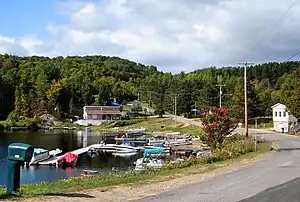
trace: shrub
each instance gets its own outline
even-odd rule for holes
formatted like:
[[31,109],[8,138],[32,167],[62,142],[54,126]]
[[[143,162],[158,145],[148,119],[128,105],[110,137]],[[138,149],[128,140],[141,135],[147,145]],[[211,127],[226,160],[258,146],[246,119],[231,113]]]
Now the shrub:
[[219,161],[221,161],[234,158],[246,153],[253,152],[255,149],[255,142],[253,138],[247,138],[243,136],[237,134],[237,135],[232,136],[225,141],[217,148],[213,150],[213,152],[212,156],[206,157],[202,160],[206,163],[213,163]]
[[218,145],[222,144],[225,138],[234,131],[236,127],[236,123],[229,117],[228,110],[225,108],[210,107],[212,108],[209,108],[207,113],[205,113],[204,117],[201,119],[203,127],[203,131],[205,134],[201,139],[203,142],[214,149],[214,148],[218,147]]

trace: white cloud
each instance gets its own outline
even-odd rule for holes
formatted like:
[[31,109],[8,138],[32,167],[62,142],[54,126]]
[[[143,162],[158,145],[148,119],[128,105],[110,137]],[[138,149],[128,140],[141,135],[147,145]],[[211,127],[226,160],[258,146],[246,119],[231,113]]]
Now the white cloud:
[[[299,50],[298,45],[300,41],[300,25],[297,20],[300,10],[300,5],[296,4],[284,18],[279,22],[275,28],[270,30],[278,20],[291,5],[293,0],[175,0],[102,0],[98,2],[69,1],[67,7],[65,3],[59,7],[69,19],[68,24],[49,24],[47,29],[53,37],[54,42],[50,45],[33,37],[16,39],[0,36],[0,52],[14,51],[18,54],[29,55],[35,54],[54,55],[75,55],[100,54],[123,57],[140,62],[157,65],[161,70],[174,72],[189,71],[211,65],[222,65],[233,64],[245,60],[253,62],[259,62],[273,60],[283,60]],[[262,41],[258,43],[263,36],[267,36]]]

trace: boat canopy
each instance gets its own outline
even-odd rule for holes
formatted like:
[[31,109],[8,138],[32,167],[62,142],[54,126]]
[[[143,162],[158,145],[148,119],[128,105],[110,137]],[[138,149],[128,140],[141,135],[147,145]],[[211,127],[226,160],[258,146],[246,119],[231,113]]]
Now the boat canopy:
[[40,148],[34,148],[34,156],[48,151],[49,150],[47,150]]
[[65,155],[60,158],[59,158],[57,162],[60,163],[64,162],[68,163],[72,163],[74,160],[78,158],[78,155],[76,154],[70,153],[72,152],[67,152]]
[[144,158],[148,157],[147,156],[152,154],[153,153],[163,153],[164,152],[164,148],[160,148],[159,147],[155,148],[146,148],[144,151]]

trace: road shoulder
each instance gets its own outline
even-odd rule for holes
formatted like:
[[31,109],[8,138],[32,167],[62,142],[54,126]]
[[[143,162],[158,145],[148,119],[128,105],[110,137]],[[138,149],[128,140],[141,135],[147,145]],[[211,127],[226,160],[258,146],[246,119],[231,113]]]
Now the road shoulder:
[[36,198],[32,198],[26,201],[50,201],[54,202],[63,201],[109,201],[109,202],[133,200],[149,196],[154,195],[174,189],[184,186],[184,185],[197,183],[223,174],[232,172],[249,166],[254,163],[263,159],[268,155],[274,154],[273,152],[265,153],[241,159],[237,159],[217,164],[214,170],[199,174],[199,170],[197,174],[193,174],[192,175],[193,171],[186,175],[181,177],[175,176],[169,176],[158,179],[145,183],[130,184],[113,187],[92,189],[74,193],[70,193],[65,195],[53,196],[45,196]]

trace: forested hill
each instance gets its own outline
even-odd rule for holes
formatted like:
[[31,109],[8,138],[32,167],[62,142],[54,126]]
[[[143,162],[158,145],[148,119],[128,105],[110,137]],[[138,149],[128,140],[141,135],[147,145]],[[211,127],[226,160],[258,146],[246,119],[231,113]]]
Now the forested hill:
[[[135,100],[139,92],[142,100],[150,103],[154,107],[163,111],[174,112],[174,98],[176,93],[178,114],[188,114],[195,106],[199,109],[208,106],[219,106],[219,89],[216,85],[223,84],[222,106],[230,108],[239,117],[243,117],[242,110],[244,105],[243,94],[243,68],[236,67],[216,68],[207,68],[188,73],[173,74],[159,72],[155,66],[148,66],[115,57],[98,56],[72,57],[57,57],[52,59],[45,57],[20,57],[5,55],[0,55],[0,119],[6,119],[9,114],[9,119],[17,119],[21,117],[32,117],[45,113],[49,113],[61,118],[71,117],[78,114],[79,110],[85,105],[96,104],[109,106],[111,97],[116,97],[119,102]],[[281,91],[283,84],[287,83],[295,69],[299,68],[300,62],[289,62],[285,63],[269,63],[248,68],[248,93],[249,113],[250,117],[270,115],[272,105],[282,100]]]
[[57,116],[64,117],[76,113],[76,109],[81,108],[85,105],[95,102],[95,95],[99,95],[98,97],[97,104],[106,104],[108,97],[117,97],[120,101],[136,99],[137,89],[143,79],[158,71],[155,66],[147,66],[127,60],[114,57],[99,56],[71,57],[59,57],[51,59],[46,57],[20,57],[5,55],[0,55],[0,119],[5,119],[9,113],[15,109],[14,113],[10,116],[19,117],[17,116],[33,117],[42,113],[48,112]]
[[[244,67],[231,67],[217,68],[213,67],[197,70],[187,74],[181,73],[176,75],[156,73],[150,76],[144,80],[143,89],[143,99],[148,100],[163,109],[169,111],[174,112],[174,105],[175,99],[174,95],[176,92],[177,104],[177,113],[180,114],[188,113],[194,108],[200,109],[207,106],[219,106],[219,84],[226,85],[222,87],[222,107],[228,107],[236,117],[243,119],[244,115]],[[248,90],[248,106],[250,118],[261,116],[271,116],[271,106],[280,101],[290,106],[288,102],[295,103],[294,101],[288,100],[289,96],[282,95],[281,91],[283,84],[287,84],[285,88],[289,87],[290,76],[294,71],[300,67],[300,62],[274,63],[276,62],[248,67],[247,72]],[[300,105],[300,95],[299,97],[299,107]]]

